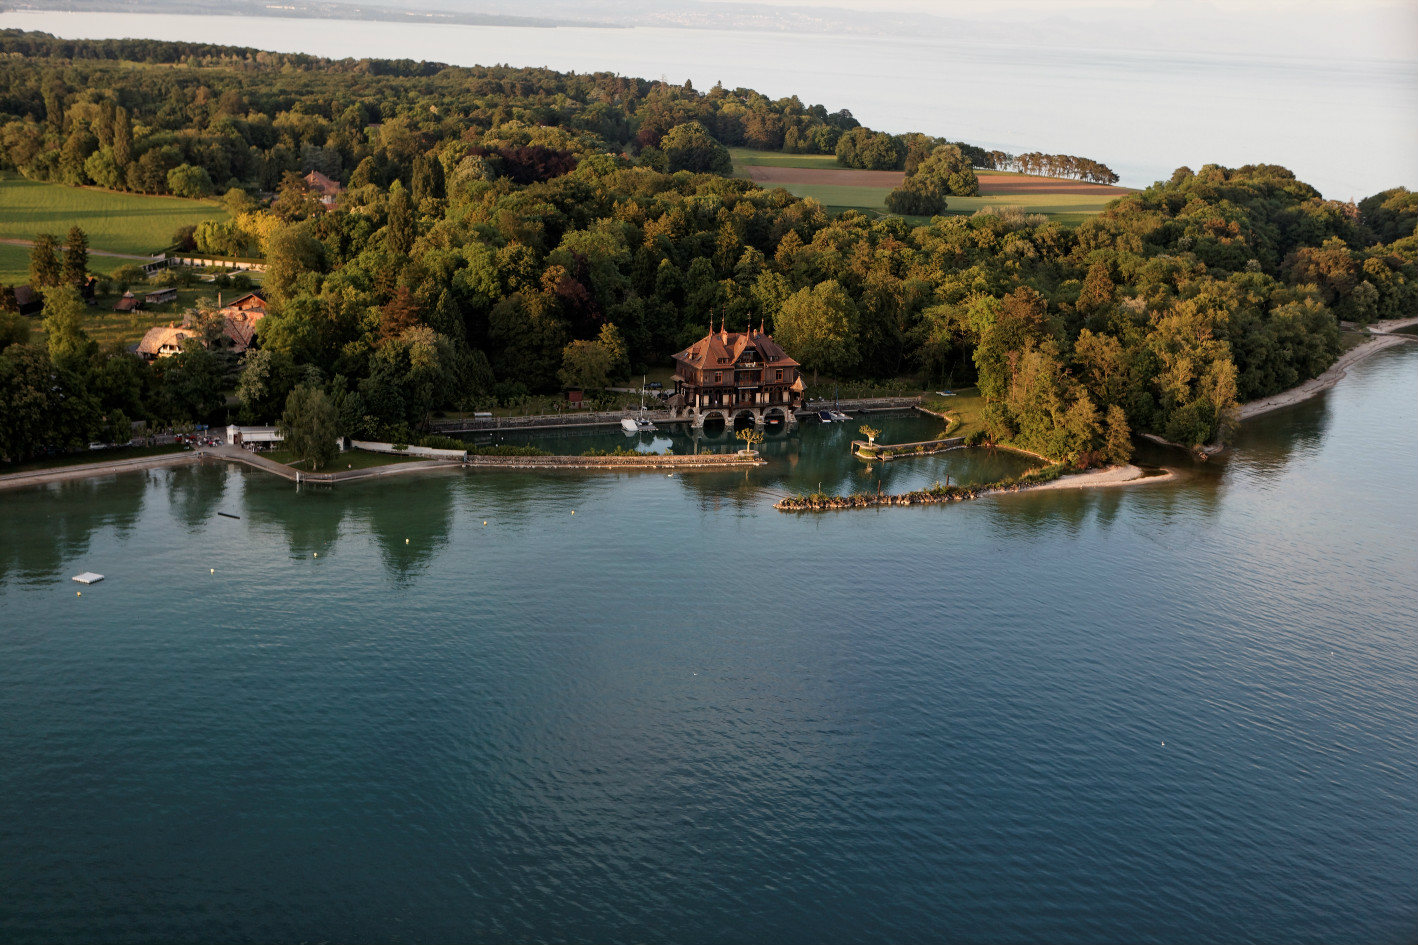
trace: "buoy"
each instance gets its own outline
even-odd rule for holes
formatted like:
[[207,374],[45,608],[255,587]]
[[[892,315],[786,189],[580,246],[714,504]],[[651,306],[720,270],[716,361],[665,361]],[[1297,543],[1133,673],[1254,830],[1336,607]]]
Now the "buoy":
[[573,509],[571,512],[572,516],[573,514],[574,516],[575,512]]
[[406,545],[409,544],[409,539],[406,538]]
[[214,568],[209,569],[210,574],[211,573],[214,574]]
[[488,524],[486,520],[484,520],[482,524],[485,526]]
[[318,557],[318,552],[314,552],[313,555],[313,557]]
[[81,596],[82,594],[82,592],[80,591],[76,591],[76,596]]

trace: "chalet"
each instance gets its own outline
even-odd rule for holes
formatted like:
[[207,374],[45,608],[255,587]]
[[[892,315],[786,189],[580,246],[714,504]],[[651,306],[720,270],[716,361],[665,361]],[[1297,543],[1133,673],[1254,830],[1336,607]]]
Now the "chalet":
[[149,362],[159,358],[168,357],[182,352],[182,344],[185,339],[198,337],[195,332],[188,328],[179,328],[170,324],[165,327],[160,326],[148,329],[138,346],[138,354]]
[[125,292],[115,305],[115,312],[134,312],[139,310],[143,304],[130,290]]
[[155,290],[147,293],[144,300],[144,304],[149,305],[154,305],[165,304],[177,300],[177,289],[170,287]]
[[341,185],[327,176],[317,171],[312,170],[303,178],[310,192],[319,199],[320,203],[327,208],[333,207],[337,198],[342,191]]
[[231,316],[239,315],[259,321],[267,313],[268,303],[260,294],[253,292],[242,296],[234,301],[223,306],[220,295],[218,297],[218,310],[221,314]]
[[223,319],[223,333],[218,342],[223,348],[239,354],[248,350],[254,343],[257,324],[267,315],[267,304],[265,299],[257,293],[250,293],[225,306],[220,306],[220,296],[218,313]]
[[15,286],[13,290],[15,298],[16,309],[20,315],[30,317],[37,316],[42,313],[44,300],[40,293],[28,285]]
[[799,375],[800,365],[763,331],[728,332],[722,326],[675,356],[674,393],[667,402],[674,419],[688,421],[693,427],[702,429],[707,421],[720,421],[730,427],[751,422],[755,427],[777,422],[790,426],[796,422],[794,411],[802,405],[804,385]]

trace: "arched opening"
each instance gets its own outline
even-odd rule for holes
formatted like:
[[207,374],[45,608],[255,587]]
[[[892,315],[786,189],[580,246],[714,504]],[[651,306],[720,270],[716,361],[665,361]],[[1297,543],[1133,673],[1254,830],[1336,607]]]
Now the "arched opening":
[[726,420],[722,413],[716,411],[712,411],[703,415],[701,426],[703,430],[706,434],[717,434],[723,432],[726,426]]
[[779,432],[786,424],[786,414],[781,408],[775,407],[767,410],[764,414],[764,419],[765,425],[768,431],[774,433]]
[[733,426],[734,432],[744,429],[757,427],[756,419],[752,411],[742,410],[735,414]]

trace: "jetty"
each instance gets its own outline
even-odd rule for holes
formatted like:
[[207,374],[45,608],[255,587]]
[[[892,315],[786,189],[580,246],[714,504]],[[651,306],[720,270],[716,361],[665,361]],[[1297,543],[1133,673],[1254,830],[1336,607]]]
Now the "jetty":
[[[599,427],[618,427],[626,412],[617,410],[593,412],[568,412],[527,416],[479,417],[436,419],[429,424],[431,433],[446,435],[486,432],[565,429]],[[903,411],[919,407],[923,399],[919,396],[866,398],[836,401],[836,409],[845,412],[866,413]],[[817,418],[827,401],[813,401],[793,413],[798,420]],[[645,411],[644,416],[658,425],[678,422],[669,409]]]

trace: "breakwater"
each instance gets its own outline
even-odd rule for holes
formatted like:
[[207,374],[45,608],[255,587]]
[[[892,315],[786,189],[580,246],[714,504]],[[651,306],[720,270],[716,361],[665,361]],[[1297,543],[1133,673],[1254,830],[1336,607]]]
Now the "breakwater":
[[864,459],[874,459],[889,460],[904,456],[923,456],[963,447],[965,437],[948,437],[943,439],[896,444],[875,444],[859,440],[852,441],[851,448],[854,455]]
[[989,495],[1016,491],[1056,480],[1064,474],[1064,464],[1052,464],[1030,470],[1018,476],[978,485],[943,485],[938,482],[929,488],[897,494],[873,493],[855,493],[848,495],[829,495],[822,492],[783,497],[773,507],[779,511],[792,512],[817,512],[901,506],[942,504],[973,499]]

